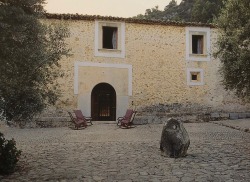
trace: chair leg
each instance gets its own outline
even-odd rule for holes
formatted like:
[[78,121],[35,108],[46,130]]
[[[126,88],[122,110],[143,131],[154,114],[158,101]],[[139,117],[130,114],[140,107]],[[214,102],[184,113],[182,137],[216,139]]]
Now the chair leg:
[[120,127],[126,127],[127,129],[127,124],[125,123],[121,123]]
[[127,123],[126,126],[127,130],[129,127],[129,125]]

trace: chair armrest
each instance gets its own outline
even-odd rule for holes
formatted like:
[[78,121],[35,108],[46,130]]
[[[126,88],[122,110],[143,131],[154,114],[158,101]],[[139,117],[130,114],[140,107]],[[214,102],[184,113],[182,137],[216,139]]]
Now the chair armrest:
[[117,120],[121,120],[125,118],[124,117],[118,117]]
[[126,118],[122,117],[118,117],[117,120],[117,124],[118,126],[120,122],[124,119]]

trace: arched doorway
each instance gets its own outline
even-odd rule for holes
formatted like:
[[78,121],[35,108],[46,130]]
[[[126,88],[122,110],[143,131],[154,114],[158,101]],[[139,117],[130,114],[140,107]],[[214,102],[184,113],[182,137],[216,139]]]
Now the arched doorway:
[[93,89],[91,95],[91,115],[93,119],[93,120],[100,121],[115,121],[116,119],[116,94],[115,90],[110,84],[104,83],[98,83]]

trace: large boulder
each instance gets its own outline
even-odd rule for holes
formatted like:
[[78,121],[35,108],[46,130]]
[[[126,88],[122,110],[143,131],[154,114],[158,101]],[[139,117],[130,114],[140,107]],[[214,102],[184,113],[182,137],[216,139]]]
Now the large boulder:
[[181,121],[171,118],[165,124],[163,128],[161,138],[160,145],[160,149],[162,153],[163,156],[170,157],[178,158],[179,157],[183,157],[187,155],[187,151],[190,144],[190,140],[188,134]]

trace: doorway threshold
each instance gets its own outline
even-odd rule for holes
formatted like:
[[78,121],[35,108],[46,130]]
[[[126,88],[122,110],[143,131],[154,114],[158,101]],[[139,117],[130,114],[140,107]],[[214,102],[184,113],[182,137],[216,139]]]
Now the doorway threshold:
[[117,124],[117,121],[92,121],[93,124]]

